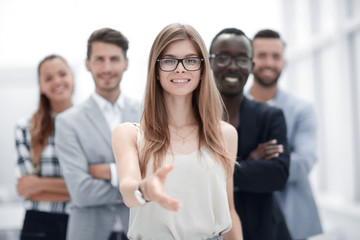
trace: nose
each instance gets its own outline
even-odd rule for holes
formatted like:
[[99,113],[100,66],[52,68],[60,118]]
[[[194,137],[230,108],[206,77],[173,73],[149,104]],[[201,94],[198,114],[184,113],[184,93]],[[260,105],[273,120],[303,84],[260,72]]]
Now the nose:
[[63,78],[62,76],[58,75],[57,74],[54,78],[54,83],[56,84],[60,84],[62,82]]
[[112,65],[110,60],[105,60],[103,63],[103,71],[106,72],[110,72],[112,68]]
[[177,66],[175,70],[177,72],[185,72],[186,70],[184,66],[182,60],[181,62],[179,61]]
[[268,67],[271,67],[275,65],[275,60],[271,57],[269,56],[265,58],[264,61],[264,65]]
[[228,66],[229,71],[230,70],[237,71],[239,68],[237,64],[236,63],[236,58],[234,57],[232,57],[230,62]]

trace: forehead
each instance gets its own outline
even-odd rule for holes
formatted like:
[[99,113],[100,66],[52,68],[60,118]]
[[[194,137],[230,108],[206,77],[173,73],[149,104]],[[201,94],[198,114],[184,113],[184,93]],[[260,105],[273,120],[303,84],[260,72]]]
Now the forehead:
[[43,74],[51,74],[60,70],[67,70],[68,68],[64,61],[62,59],[58,58],[55,58],[48,60],[44,62],[43,63],[40,68],[40,73]]
[[284,44],[283,43],[280,39],[274,38],[255,38],[253,42],[253,47],[255,52],[275,52],[279,53],[283,52],[284,48]]
[[198,54],[197,48],[195,46],[194,42],[190,40],[186,39],[187,40],[181,40],[175,41],[171,43],[164,49],[163,54],[164,55],[174,56],[178,57],[182,57],[190,55],[194,55]]
[[91,51],[92,56],[110,56],[123,55],[123,49],[120,47],[112,43],[101,42],[99,41],[97,42],[93,42],[91,46]]
[[218,37],[213,44],[212,51],[213,49],[213,53],[217,54],[222,53],[227,53],[233,55],[242,55],[247,54],[245,55],[251,56],[252,54],[252,49],[251,42],[245,36],[241,35],[241,36],[233,34],[223,34],[219,36]]

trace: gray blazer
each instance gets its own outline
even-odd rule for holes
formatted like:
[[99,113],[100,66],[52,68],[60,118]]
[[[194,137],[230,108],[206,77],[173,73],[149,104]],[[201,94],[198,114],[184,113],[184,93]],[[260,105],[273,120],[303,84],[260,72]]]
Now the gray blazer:
[[[111,140],[111,132],[105,119],[95,100],[91,96],[84,103],[73,107],[58,115],[55,122],[55,143],[56,149],[67,187],[70,192],[72,207],[68,224],[67,236],[67,240],[107,240],[111,234],[115,219],[116,213],[121,216],[122,224],[126,233],[128,226],[129,210],[124,203],[119,203],[123,199],[118,188],[113,187],[109,181],[93,178],[89,173],[89,164],[110,163],[115,162],[112,149]],[[140,118],[140,113],[141,107],[133,101],[125,97],[125,104],[126,108],[122,110],[122,116],[123,122],[138,122]]]
[[276,196],[283,211],[289,229],[293,239],[304,239],[317,234],[322,233],[322,228],[316,204],[312,192],[308,177],[316,161],[316,118],[313,106],[311,104],[299,99],[292,95],[278,89],[277,93],[271,104],[272,104],[282,109],[284,113],[287,127],[287,135],[290,152],[290,169],[288,181],[284,190],[280,192],[276,192]]

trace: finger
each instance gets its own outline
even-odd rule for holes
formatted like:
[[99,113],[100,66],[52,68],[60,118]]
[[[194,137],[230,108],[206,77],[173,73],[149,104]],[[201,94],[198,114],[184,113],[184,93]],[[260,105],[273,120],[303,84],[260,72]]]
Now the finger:
[[174,166],[175,165],[171,164],[170,165],[162,167],[158,170],[156,174],[159,178],[160,179],[163,181],[166,179],[168,173],[172,170],[173,170]]
[[283,145],[281,143],[279,146],[278,144],[279,150],[280,151],[278,152],[283,153],[284,149]]
[[263,144],[276,144],[277,142],[277,140],[276,139],[272,139],[268,141]]
[[276,153],[272,154],[266,155],[268,156],[264,159],[269,160],[270,160],[274,158],[279,157],[279,153]]
[[158,203],[163,207],[168,210],[174,211],[178,211],[182,204],[179,200],[174,199],[166,195],[163,195],[161,199],[159,199]]
[[272,146],[267,146],[265,149],[265,151],[267,154],[272,153],[279,152],[277,153],[282,153],[283,151],[283,146],[281,145],[270,145]]
[[265,148],[271,146],[277,146],[279,145],[275,143],[277,142],[266,142],[268,143],[263,143],[263,147]]

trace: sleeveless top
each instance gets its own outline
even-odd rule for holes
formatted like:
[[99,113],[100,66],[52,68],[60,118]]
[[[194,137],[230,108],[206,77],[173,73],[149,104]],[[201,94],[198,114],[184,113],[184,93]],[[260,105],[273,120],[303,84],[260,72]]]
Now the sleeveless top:
[[[131,239],[141,240],[148,239],[164,240],[181,239],[197,240],[210,238],[226,232],[231,229],[232,223],[228,203],[226,187],[226,173],[223,167],[214,158],[212,151],[205,146],[196,151],[188,154],[175,154],[167,153],[164,161],[164,165],[174,163],[174,168],[168,175],[165,184],[165,190],[168,195],[181,201],[183,205],[177,212],[167,210],[155,202],[149,202],[141,206],[130,208],[130,216],[128,236]],[[137,124],[138,131],[137,144],[139,149],[141,149],[141,140],[143,136]],[[146,178],[152,175],[152,161],[148,162]]]

